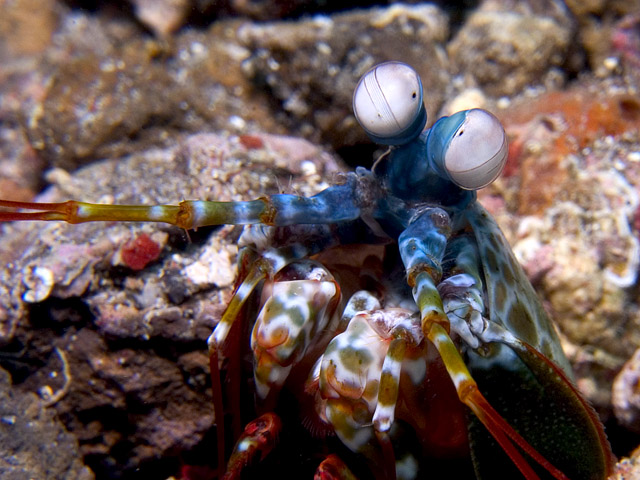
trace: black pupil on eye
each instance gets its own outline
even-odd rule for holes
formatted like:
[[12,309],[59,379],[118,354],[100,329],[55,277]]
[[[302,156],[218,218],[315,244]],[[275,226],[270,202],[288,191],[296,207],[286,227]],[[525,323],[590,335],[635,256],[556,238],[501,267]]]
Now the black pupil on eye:
[[412,94],[412,98],[416,98],[417,95],[416,92],[413,92]]

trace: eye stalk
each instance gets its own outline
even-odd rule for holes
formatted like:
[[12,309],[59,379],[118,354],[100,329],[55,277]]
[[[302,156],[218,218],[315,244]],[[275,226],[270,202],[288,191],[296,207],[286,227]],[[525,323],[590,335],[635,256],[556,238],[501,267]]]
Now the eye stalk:
[[358,121],[369,137],[376,143],[387,145],[400,145],[405,144],[418,137],[426,124],[427,116],[423,101],[423,90],[420,77],[414,69],[402,62],[387,62],[378,65],[369,70],[360,80],[354,92],[353,101],[354,113]]
[[463,189],[470,190],[477,190],[490,184],[499,176],[505,165],[508,153],[508,144],[506,134],[500,122],[493,114],[481,109],[474,109],[460,112],[448,117],[442,118],[431,128],[427,142],[427,150],[436,169],[441,174]]

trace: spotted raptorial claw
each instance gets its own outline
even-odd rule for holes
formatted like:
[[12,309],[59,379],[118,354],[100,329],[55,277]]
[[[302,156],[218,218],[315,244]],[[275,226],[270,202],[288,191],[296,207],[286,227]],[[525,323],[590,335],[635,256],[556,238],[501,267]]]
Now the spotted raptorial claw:
[[335,454],[331,454],[326,459],[321,462],[316,471],[314,476],[314,480],[357,480],[355,476],[343,461]]
[[263,460],[273,449],[276,445],[277,439],[282,427],[282,423],[279,417],[273,413],[266,413],[248,424],[236,444],[227,465],[228,466],[222,480],[231,480],[241,478],[241,473],[247,466],[251,462],[255,460]]

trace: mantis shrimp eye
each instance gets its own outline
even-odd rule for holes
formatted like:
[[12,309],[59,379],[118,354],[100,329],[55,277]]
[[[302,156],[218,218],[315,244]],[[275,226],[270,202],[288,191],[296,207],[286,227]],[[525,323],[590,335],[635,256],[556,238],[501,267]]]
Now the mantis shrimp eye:
[[499,120],[494,115],[484,110],[474,109],[466,112],[465,119],[453,134],[444,155],[444,167],[451,180],[463,189],[474,190],[481,188],[493,182],[501,173],[506,162],[508,151],[508,144],[505,132]]
[[354,92],[353,107],[356,118],[370,138],[377,143],[388,145],[399,145],[407,143],[420,135],[426,123],[426,110],[423,103],[423,91],[420,78],[416,71],[406,64],[398,62],[387,62],[378,65],[369,70],[360,80]]

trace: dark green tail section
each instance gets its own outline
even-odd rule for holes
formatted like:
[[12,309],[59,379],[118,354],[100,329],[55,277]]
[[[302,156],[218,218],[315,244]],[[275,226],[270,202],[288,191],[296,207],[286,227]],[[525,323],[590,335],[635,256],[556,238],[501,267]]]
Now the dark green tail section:
[[[596,414],[558,367],[525,343],[513,349],[509,346],[494,344],[489,356],[483,357],[473,352],[469,353],[469,367],[482,392],[497,411],[545,458],[572,480],[604,480],[611,471],[614,460],[601,423]],[[469,431],[470,444],[474,465],[478,478],[490,480],[501,478],[520,479],[522,475],[480,422],[470,414]],[[542,480],[553,478],[542,468],[531,460],[531,464]]]

